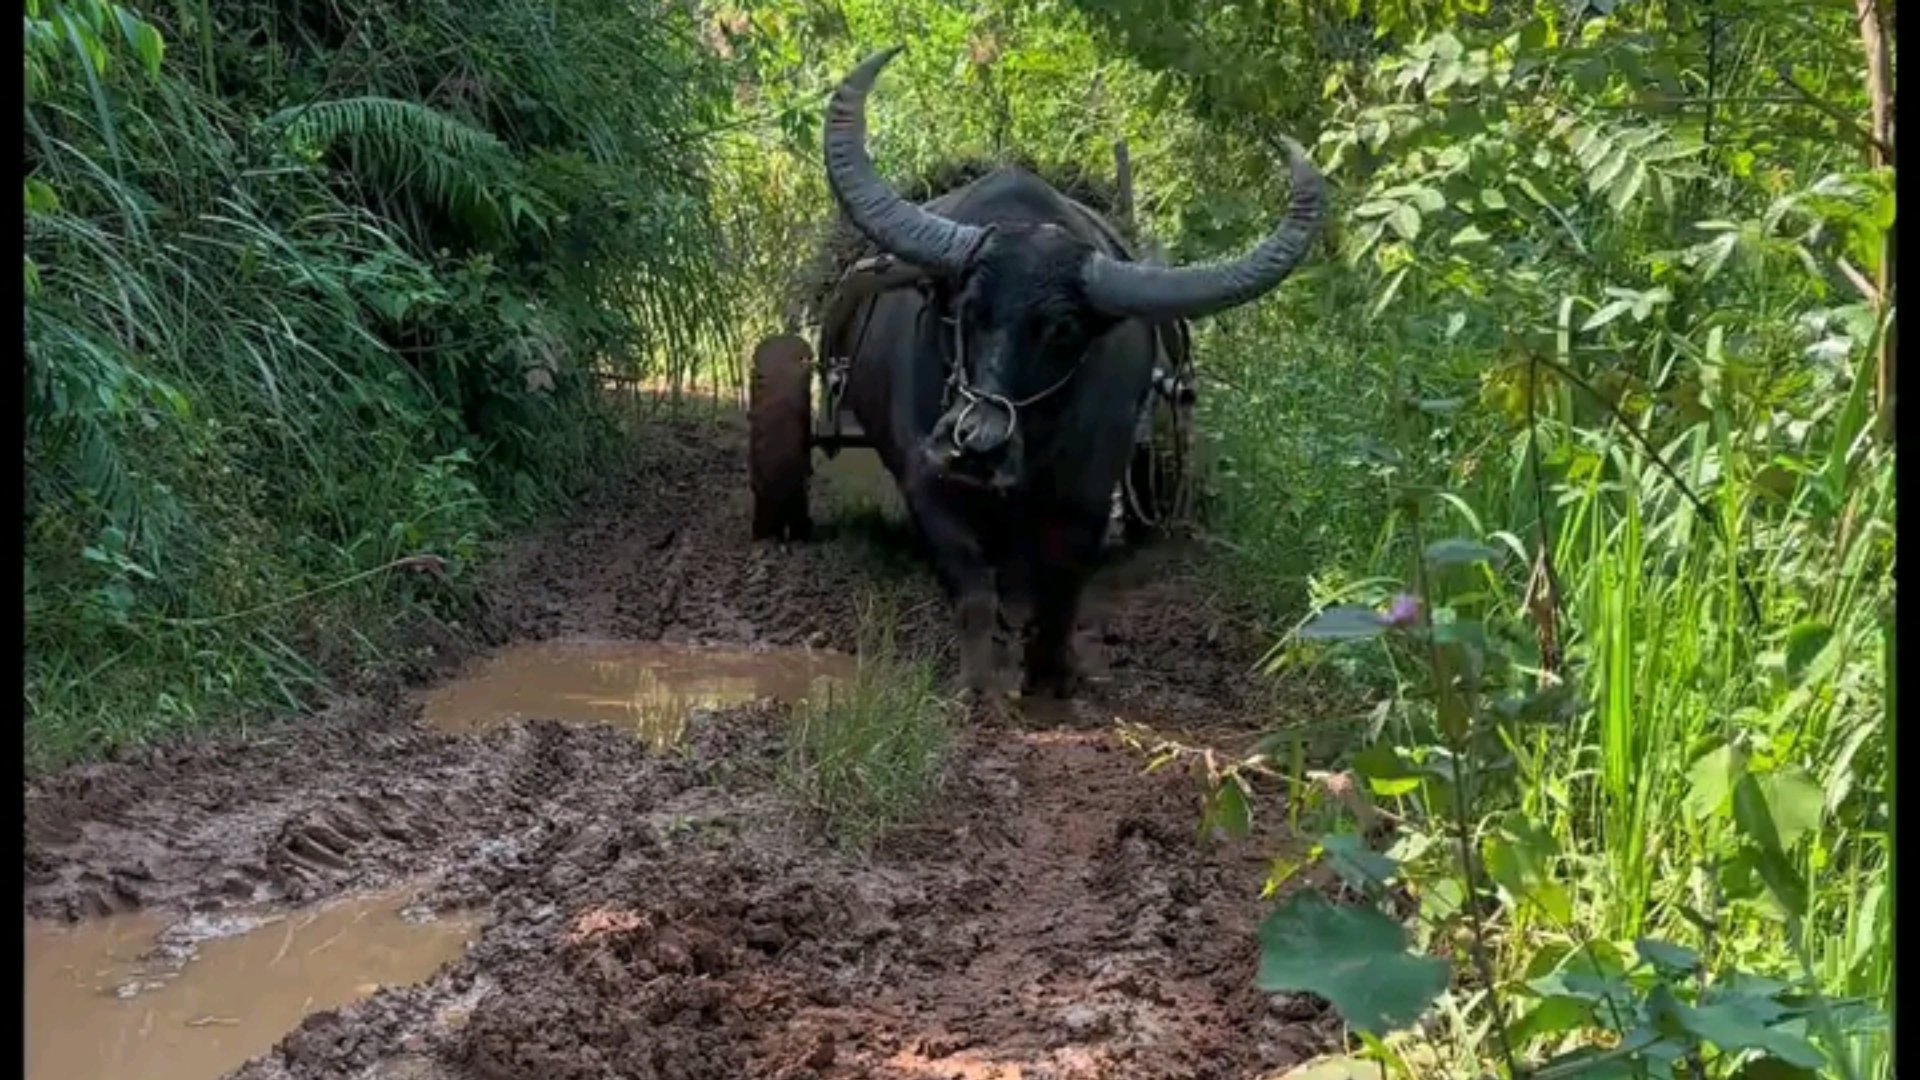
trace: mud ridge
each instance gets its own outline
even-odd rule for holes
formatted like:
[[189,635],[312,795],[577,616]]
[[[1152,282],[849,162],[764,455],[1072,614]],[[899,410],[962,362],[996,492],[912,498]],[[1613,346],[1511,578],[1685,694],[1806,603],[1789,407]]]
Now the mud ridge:
[[[672,1077],[693,1080],[824,1077],[1250,1077],[1298,1061],[1325,1045],[1331,1033],[1318,1013],[1293,1019],[1252,989],[1252,926],[1264,864],[1257,847],[1201,845],[1193,834],[1193,789],[1179,776],[1140,778],[1137,761],[1105,733],[999,736],[974,742],[945,812],[921,827],[939,835],[938,855],[882,853],[867,862],[839,856],[784,814],[770,779],[780,707],[770,704],[707,718],[739,769],[723,788],[694,785],[648,805],[622,791],[570,787],[576,800],[599,810],[524,836],[510,856],[474,848],[459,853],[435,902],[451,908],[489,901],[496,920],[471,951],[424,987],[396,990],[310,1021],[237,1076],[245,1080],[336,1076],[494,1078]],[[718,762],[696,750],[688,767],[694,775]],[[1076,789],[1056,783],[1068,771],[1084,780]]]

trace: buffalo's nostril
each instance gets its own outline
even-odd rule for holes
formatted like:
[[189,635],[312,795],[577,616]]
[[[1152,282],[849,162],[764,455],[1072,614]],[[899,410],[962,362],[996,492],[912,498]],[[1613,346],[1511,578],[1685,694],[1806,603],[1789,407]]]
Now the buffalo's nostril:
[[994,408],[976,407],[969,410],[956,421],[954,428],[955,441],[970,455],[991,455],[1005,447],[1011,435],[1012,419]]

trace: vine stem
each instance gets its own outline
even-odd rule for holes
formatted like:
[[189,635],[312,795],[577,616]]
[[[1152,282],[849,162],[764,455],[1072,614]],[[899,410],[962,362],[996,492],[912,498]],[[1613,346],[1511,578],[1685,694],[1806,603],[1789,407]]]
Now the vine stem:
[[[1447,722],[1448,699],[1454,692],[1449,665],[1432,632],[1433,593],[1426,563],[1421,501],[1417,493],[1409,493],[1405,508],[1414,545],[1413,584],[1421,603],[1416,625],[1424,632],[1424,643],[1434,684],[1436,706],[1440,713],[1441,734],[1454,758],[1454,782],[1450,785],[1455,838],[1466,886],[1464,904],[1472,935],[1470,955],[1485,989],[1502,1058],[1510,1078],[1517,1080],[1523,1075],[1510,1037],[1506,1004],[1498,989],[1494,968],[1485,944],[1488,931],[1478,903],[1485,884],[1474,850],[1467,785],[1470,773],[1467,736],[1479,714],[1477,678],[1470,678],[1461,691],[1467,722],[1458,726]],[[1402,388],[1396,367],[1392,389],[1396,425],[1402,446],[1415,446],[1409,426],[1412,418],[1411,394]]]

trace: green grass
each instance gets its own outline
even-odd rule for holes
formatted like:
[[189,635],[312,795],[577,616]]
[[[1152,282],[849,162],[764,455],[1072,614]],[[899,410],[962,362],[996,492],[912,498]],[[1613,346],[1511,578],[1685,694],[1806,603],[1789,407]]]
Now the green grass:
[[865,850],[889,831],[912,821],[930,805],[947,778],[958,710],[954,700],[942,694],[931,664],[901,659],[892,644],[891,627],[884,601],[871,601],[862,628],[863,642],[852,681],[828,687],[820,696],[796,703],[782,771],[783,785],[816,814],[828,836],[851,850]]

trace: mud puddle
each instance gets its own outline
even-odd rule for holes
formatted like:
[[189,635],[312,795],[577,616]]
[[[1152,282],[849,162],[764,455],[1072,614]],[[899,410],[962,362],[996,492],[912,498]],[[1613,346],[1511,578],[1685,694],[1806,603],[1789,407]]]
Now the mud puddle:
[[621,643],[548,641],[515,646],[493,656],[471,675],[436,688],[422,698],[428,726],[450,732],[485,730],[518,720],[550,719],[579,724],[602,724],[631,729],[655,745],[669,745],[679,740],[691,710],[724,708],[768,697],[790,702],[823,692],[828,686],[853,678],[857,659],[846,654],[799,649],[759,650],[682,646],[656,642]]
[[417,890],[394,890],[294,912],[197,916],[183,922],[152,914],[119,915],[69,926],[29,919],[26,924],[26,1075],[29,1080],[89,1080],[139,1076],[147,1080],[215,1080],[269,1049],[307,1016],[366,998],[381,987],[419,983],[462,952],[480,923],[472,917],[420,918],[409,907]]

